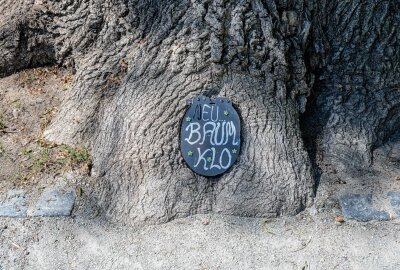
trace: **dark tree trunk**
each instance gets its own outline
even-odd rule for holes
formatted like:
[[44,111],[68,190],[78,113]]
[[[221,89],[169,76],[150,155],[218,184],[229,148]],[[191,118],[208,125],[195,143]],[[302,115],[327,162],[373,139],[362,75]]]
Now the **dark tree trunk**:
[[[72,1],[0,1],[0,5],[12,7],[0,12],[0,73],[4,76],[20,69],[57,62],[76,71],[73,87],[54,121],[45,134],[46,138],[59,143],[82,144],[90,147],[94,159],[93,174],[99,178],[99,203],[114,220],[132,224],[158,223],[193,214],[210,212],[257,217],[298,213],[311,203],[314,192],[314,178],[312,161],[317,153],[326,162],[347,168],[372,164],[373,150],[390,141],[380,153],[384,156],[398,145],[394,132],[400,128],[399,17],[400,9],[397,1],[265,1],[259,0],[225,1]],[[227,97],[236,103],[242,118],[242,150],[238,161],[229,172],[215,180],[195,175],[185,164],[179,150],[179,131],[186,100],[199,95]],[[303,143],[303,136],[311,147],[308,154]]]

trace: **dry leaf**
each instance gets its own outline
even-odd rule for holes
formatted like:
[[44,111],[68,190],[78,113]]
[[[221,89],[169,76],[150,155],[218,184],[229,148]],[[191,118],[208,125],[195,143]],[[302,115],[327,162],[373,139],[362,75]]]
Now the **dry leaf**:
[[76,193],[77,197],[81,197],[83,193],[83,189],[81,187],[77,187],[76,189]]
[[335,218],[335,222],[342,223],[345,221],[343,216],[336,216]]

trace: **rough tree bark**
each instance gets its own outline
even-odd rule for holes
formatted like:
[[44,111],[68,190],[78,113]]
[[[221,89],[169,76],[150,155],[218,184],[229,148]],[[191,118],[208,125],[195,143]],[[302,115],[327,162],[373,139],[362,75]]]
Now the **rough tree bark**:
[[[165,222],[174,218],[208,212],[257,217],[296,214],[312,202],[315,185],[312,162],[317,151],[327,162],[347,168],[372,164],[373,150],[390,141],[382,153],[387,153],[399,145],[395,132],[400,127],[399,54],[399,5],[397,1],[287,1],[283,0],[191,1],[113,1],[109,0],[19,1],[0,0],[0,17],[0,75],[6,75],[24,68],[55,63],[69,67],[76,71],[73,87],[54,121],[45,133],[46,138],[60,143],[81,144],[90,147],[93,157],[93,175],[99,178],[100,205],[112,219],[131,224],[145,224]],[[185,110],[185,101],[198,95],[227,97],[237,103],[242,119],[242,150],[238,161],[229,172],[215,180],[195,175],[184,163],[179,150],[179,124]],[[302,135],[311,146],[308,154],[305,148]]]

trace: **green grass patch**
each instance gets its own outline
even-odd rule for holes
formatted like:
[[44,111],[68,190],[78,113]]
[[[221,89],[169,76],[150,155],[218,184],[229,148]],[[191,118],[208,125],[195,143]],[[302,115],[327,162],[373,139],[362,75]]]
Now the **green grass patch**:
[[13,177],[14,181],[20,180],[21,181],[25,181],[43,173],[59,173],[70,170],[77,170],[84,174],[89,174],[91,166],[91,157],[88,150],[86,148],[78,147],[74,147],[67,145],[58,145],[45,142],[41,142],[36,146],[28,148],[29,147],[22,148],[19,155],[24,157],[24,164],[20,168],[20,172]]
[[48,148],[41,148],[38,153],[33,160],[33,172],[36,173],[42,172],[46,170],[46,168],[51,166],[52,164],[50,153],[50,149]]
[[67,145],[62,145],[61,152],[63,158],[61,159],[63,163],[67,165],[72,167],[78,165],[90,165],[91,161],[91,158],[89,152],[86,148],[77,148]]
[[19,171],[17,172],[12,175],[11,174],[10,180],[15,183],[20,183],[27,182],[29,180],[30,176],[27,174],[23,172]]

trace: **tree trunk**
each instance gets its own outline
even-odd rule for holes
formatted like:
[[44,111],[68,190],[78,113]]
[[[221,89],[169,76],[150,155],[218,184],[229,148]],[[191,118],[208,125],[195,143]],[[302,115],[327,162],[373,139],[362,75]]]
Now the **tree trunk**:
[[[55,62],[76,70],[72,89],[52,124],[45,133],[46,138],[59,143],[82,144],[90,148],[93,156],[93,175],[98,177],[99,203],[112,219],[131,224],[147,224],[165,222],[174,218],[209,212],[256,217],[297,214],[313,201],[315,183],[312,165],[317,153],[322,153],[324,161],[346,168],[371,165],[374,150],[390,140],[392,149],[397,144],[392,135],[400,127],[399,54],[399,4],[395,1],[265,1],[259,0],[217,1],[98,1],[16,1],[0,0],[1,6],[11,6],[0,13],[0,75],[6,75],[21,69]],[[185,164],[179,149],[180,122],[185,112],[186,100],[200,95],[227,98],[236,104],[242,120],[242,143],[240,156],[230,171],[217,178],[206,178],[195,174]],[[307,153],[303,143],[303,136],[311,150]]]

